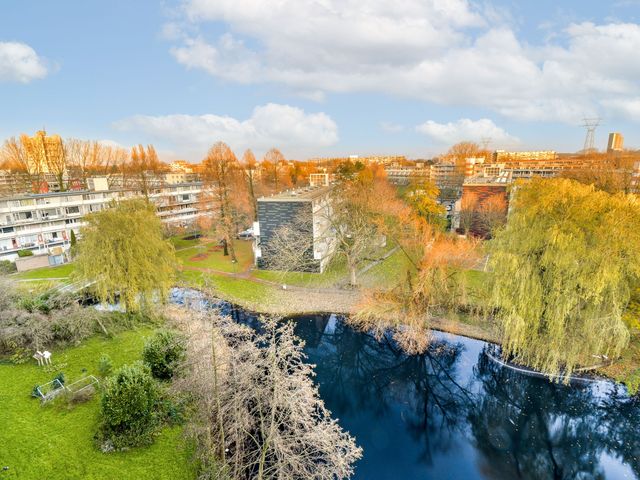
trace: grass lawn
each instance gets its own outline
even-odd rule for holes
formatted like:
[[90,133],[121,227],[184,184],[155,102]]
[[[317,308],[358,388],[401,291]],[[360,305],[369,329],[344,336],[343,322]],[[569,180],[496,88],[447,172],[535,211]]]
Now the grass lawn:
[[74,263],[65,264],[53,267],[45,267],[19,273],[12,275],[12,278],[19,279],[30,279],[34,280],[39,279],[62,278],[66,278],[71,275],[75,268]]
[[398,285],[405,277],[408,269],[415,273],[415,269],[404,253],[399,249],[383,261],[373,267],[363,274],[359,280],[361,285],[365,288],[392,288]]
[[215,275],[194,271],[185,270],[180,273],[178,278],[188,285],[196,287],[208,286],[213,288],[215,292],[219,292],[222,297],[231,302],[236,302],[242,305],[250,305],[262,304],[271,300],[277,292],[277,287],[261,284],[247,279],[226,277],[222,275]]
[[238,263],[232,263],[229,256],[224,256],[222,250],[217,250],[218,242],[199,243],[190,247],[185,248],[176,252],[176,255],[183,265],[192,267],[203,268],[233,273],[237,273],[245,271],[252,265],[253,261],[252,244],[248,241],[243,241],[239,240],[234,242],[235,251],[238,259]]
[[195,246],[200,243],[200,239],[198,238],[188,240],[183,237],[191,236],[187,234],[188,235],[183,235],[173,236],[168,239],[172,244],[176,250]]
[[[0,467],[9,466],[8,470],[0,473],[0,479],[95,479],[188,479],[193,477],[179,427],[165,428],[151,446],[118,453],[103,454],[95,448],[92,439],[96,429],[99,401],[99,394],[86,403],[70,408],[62,403],[41,406],[39,401],[30,397],[33,386],[50,380],[56,375],[29,362],[22,365],[0,364]],[[123,332],[110,339],[96,336],[75,347],[54,353],[54,365],[58,365],[64,373],[68,383],[82,376],[84,371],[90,374],[97,374],[97,363],[101,354],[106,353],[111,357],[115,368],[140,358],[145,335],[150,335],[151,329]]]
[[326,288],[335,287],[343,281],[346,281],[348,277],[346,265],[341,259],[334,258],[329,264],[323,273],[289,272],[266,270],[256,270],[252,272],[252,276],[265,280],[283,284],[307,287],[316,288]]

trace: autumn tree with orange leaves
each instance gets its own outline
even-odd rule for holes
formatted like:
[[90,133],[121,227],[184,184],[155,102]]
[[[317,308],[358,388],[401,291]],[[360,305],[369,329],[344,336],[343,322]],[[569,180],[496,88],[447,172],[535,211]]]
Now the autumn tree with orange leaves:
[[507,218],[507,202],[505,196],[500,194],[494,194],[484,200],[478,209],[477,214],[477,222],[480,230],[485,237],[492,237],[498,228],[506,224]]
[[146,149],[143,145],[133,146],[131,152],[130,163],[124,166],[124,172],[128,174],[127,183],[141,192],[148,199],[150,191],[153,186],[158,174],[163,170],[163,166],[159,160],[157,154],[153,145],[147,145]]
[[291,179],[286,174],[287,169],[286,160],[283,154],[276,148],[271,148],[265,155],[263,159],[262,166],[266,182],[268,182],[272,192],[278,192],[286,188],[291,186]]
[[349,320],[354,326],[380,333],[390,329],[401,347],[409,353],[422,353],[430,342],[429,330],[431,318],[470,303],[465,272],[479,261],[478,241],[474,239],[464,239],[441,231],[420,214],[419,210],[410,207],[404,202],[393,201],[388,195],[381,195],[383,188],[373,195],[374,203],[370,208],[380,232],[396,244],[406,259],[404,271],[399,276],[402,280],[392,289],[377,289],[366,292],[355,313]]
[[217,142],[209,150],[207,156],[203,161],[203,170],[202,174],[203,186],[201,205],[205,213],[200,226],[220,234],[225,248],[225,254],[229,254],[233,262],[237,261],[234,245],[234,241],[236,234],[240,228],[247,220],[251,208],[248,199],[248,194],[241,167],[235,155],[228,145],[223,142]]
[[242,159],[241,168],[245,181],[249,197],[251,212],[252,221],[257,221],[257,200],[259,193],[260,186],[259,183],[259,166],[253,153],[249,148],[244,153]]

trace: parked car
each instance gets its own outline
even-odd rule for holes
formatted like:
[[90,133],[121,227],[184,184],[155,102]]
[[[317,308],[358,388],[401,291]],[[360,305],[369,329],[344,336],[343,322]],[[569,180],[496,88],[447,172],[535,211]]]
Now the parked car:
[[238,238],[241,239],[246,240],[250,240],[254,238],[253,233],[253,229],[251,228],[248,229],[239,233],[238,234]]

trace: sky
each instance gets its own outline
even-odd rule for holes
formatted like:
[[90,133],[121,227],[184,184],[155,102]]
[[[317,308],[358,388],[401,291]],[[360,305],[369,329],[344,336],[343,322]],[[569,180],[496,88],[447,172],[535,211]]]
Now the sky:
[[226,141],[239,155],[249,147],[259,156],[272,147],[278,147],[287,158],[301,159],[328,156],[392,154],[425,159],[446,151],[455,142],[469,140],[506,150],[551,149],[563,152],[580,151],[584,143],[583,118],[601,118],[596,134],[596,148],[605,149],[608,132],[622,132],[628,148],[640,148],[640,0],[540,0],[532,1],[478,0],[65,0],[1,0],[0,5],[0,140],[42,129],[62,136],[106,141],[125,146],[154,143],[162,158],[199,161],[215,141]]

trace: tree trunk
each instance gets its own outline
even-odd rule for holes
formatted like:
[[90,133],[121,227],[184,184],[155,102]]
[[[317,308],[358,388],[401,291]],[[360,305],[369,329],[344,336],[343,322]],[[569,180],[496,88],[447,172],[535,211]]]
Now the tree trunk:
[[350,281],[350,285],[354,287],[357,286],[357,265],[349,263]]

